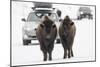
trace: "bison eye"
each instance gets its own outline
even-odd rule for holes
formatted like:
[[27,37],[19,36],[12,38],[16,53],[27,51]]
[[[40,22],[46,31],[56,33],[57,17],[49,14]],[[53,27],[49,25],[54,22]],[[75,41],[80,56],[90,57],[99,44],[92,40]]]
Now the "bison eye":
[[44,24],[40,24],[40,25],[43,29],[44,25]]
[[53,28],[57,27],[55,26],[57,25],[53,24]]
[[72,25],[75,23],[73,22],[71,23],[69,24]]

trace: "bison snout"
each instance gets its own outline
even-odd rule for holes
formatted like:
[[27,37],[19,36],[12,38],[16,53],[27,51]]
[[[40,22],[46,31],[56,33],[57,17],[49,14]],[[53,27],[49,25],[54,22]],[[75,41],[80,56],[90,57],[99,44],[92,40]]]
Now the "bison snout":
[[48,36],[47,34],[46,39],[49,40],[51,36],[49,34]]

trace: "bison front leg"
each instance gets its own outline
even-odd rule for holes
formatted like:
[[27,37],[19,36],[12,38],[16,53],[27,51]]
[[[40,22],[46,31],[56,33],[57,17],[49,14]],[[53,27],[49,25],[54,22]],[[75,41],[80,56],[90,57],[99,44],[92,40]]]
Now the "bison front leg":
[[64,50],[64,54],[63,59],[67,58],[67,49],[66,44],[64,39],[62,40],[61,38],[63,48]]
[[64,55],[63,59],[66,59],[67,57],[67,49],[64,49]]
[[44,59],[42,60],[47,61],[47,51],[43,51],[43,52]]
[[49,51],[49,60],[52,60],[52,51]]
[[51,41],[51,42],[48,47],[49,59],[50,60],[52,60],[52,53],[54,46],[54,41]]
[[49,56],[49,60],[52,60],[52,53],[53,47],[50,46],[49,50],[48,51]]
[[71,49],[69,47],[68,52],[68,58],[72,57],[71,56]]
[[74,57],[73,50],[71,48],[71,56]]

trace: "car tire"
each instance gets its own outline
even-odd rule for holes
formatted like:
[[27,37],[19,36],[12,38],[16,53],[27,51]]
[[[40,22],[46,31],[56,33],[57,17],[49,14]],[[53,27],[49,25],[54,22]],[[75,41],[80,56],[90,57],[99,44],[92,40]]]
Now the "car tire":
[[23,45],[27,45],[32,42],[30,41],[32,40],[23,40]]
[[58,39],[57,38],[56,43],[61,43],[60,39]]
[[90,15],[89,19],[93,19],[92,15],[91,17]]
[[79,20],[79,17],[77,17],[77,20]]
[[93,17],[90,13],[88,19],[93,19]]
[[82,17],[78,16],[77,20],[81,20],[81,18]]

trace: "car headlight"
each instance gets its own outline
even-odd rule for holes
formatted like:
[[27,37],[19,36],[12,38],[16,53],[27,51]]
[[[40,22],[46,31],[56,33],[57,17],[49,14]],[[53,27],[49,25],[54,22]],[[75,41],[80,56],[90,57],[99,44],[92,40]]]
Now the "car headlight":
[[24,38],[28,38],[28,36],[26,35],[24,35]]
[[83,14],[83,12],[80,12],[80,14]]
[[32,29],[28,28],[24,28],[24,30],[30,31]]

